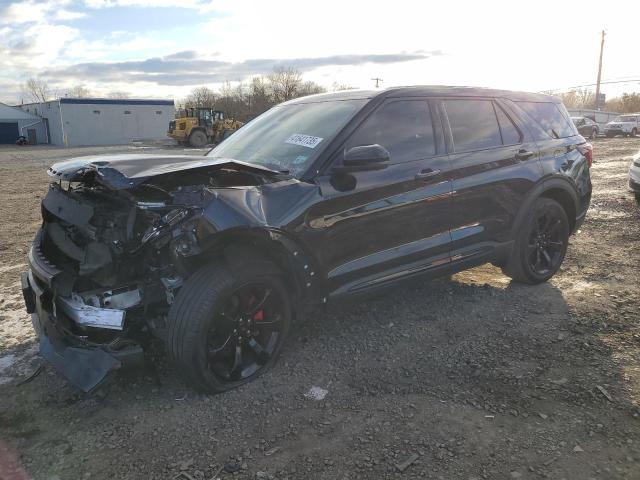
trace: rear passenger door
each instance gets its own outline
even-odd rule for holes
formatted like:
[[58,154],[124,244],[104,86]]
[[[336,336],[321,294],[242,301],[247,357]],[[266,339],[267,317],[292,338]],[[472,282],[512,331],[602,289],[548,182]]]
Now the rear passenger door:
[[499,245],[509,240],[511,227],[524,197],[541,175],[537,147],[524,128],[506,106],[496,100],[488,98],[455,98],[441,100],[450,152],[452,185],[453,189],[451,223],[452,249],[451,254],[453,262],[476,256],[491,255]]
[[389,166],[381,170],[351,172],[347,177],[332,173],[331,168],[317,179],[323,199],[309,211],[308,220],[315,251],[320,252],[322,263],[326,265],[330,290],[340,293],[376,286],[395,279],[448,263],[450,243],[449,220],[451,184],[449,180],[449,163],[444,144],[440,118],[433,116],[429,101],[425,99],[389,99],[370,114],[350,136],[332,161],[332,165],[341,166],[344,153],[353,147],[376,144],[386,147],[390,154]]

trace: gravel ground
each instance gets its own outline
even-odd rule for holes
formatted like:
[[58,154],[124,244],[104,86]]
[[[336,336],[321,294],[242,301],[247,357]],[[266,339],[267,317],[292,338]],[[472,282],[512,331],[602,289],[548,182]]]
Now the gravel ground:
[[[99,152],[138,151],[132,147],[59,149],[34,147],[0,149],[0,322],[0,478],[28,478],[15,473],[22,469],[33,479],[75,479],[98,478],[133,479],[367,479],[636,479],[640,478],[640,340],[638,284],[640,210],[625,186],[629,157],[640,148],[640,139],[595,139],[594,195],[587,221],[573,238],[562,270],[549,283],[533,287],[511,283],[496,267],[484,266],[430,283],[422,282],[360,304],[317,313],[296,325],[281,358],[270,373],[231,393],[214,396],[198,395],[186,387],[161,353],[154,369],[120,375],[92,395],[78,395],[46,365],[32,380],[20,384],[41,366],[27,315],[23,311],[18,282],[30,241],[39,223],[39,201],[47,187],[46,166],[56,159]],[[313,385],[329,391],[323,400],[308,399],[304,395]]]

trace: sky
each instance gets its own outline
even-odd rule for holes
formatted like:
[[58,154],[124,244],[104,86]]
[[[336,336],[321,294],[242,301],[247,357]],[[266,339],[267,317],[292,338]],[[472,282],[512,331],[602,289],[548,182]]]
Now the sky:
[[640,91],[640,3],[629,1],[618,9],[585,1],[481,1],[327,0],[316,2],[297,0],[0,0],[0,102],[15,104],[27,99],[21,85],[30,77],[41,78],[59,93],[80,84],[97,97],[120,91],[137,98],[184,98],[194,87],[207,86],[216,90],[224,81],[237,82],[268,73],[278,66],[298,68],[305,78],[330,88],[334,82],[358,88],[373,88],[375,76],[382,79],[381,87],[423,84],[469,85],[530,91],[563,90],[596,82],[601,30],[606,29],[602,81],[638,81],[602,85],[608,99],[625,91]]

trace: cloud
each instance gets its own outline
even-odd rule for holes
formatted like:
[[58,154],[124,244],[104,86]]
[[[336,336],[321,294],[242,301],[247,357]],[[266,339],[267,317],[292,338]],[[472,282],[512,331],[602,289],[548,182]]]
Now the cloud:
[[334,66],[356,66],[368,63],[377,64],[388,64],[427,59],[435,55],[441,55],[441,51],[414,53],[347,55],[336,55],[321,57],[281,59],[250,59],[239,62],[231,62],[198,57],[196,51],[184,51],[161,57],[157,57],[139,61],[79,63],[71,66],[48,69],[42,73],[43,77],[62,81],[76,78],[86,80],[105,82],[114,81],[149,82],[161,85],[182,86],[245,79],[251,76],[270,73],[273,69],[283,67],[292,67],[302,72],[307,72],[321,67]]
[[86,17],[87,15],[86,13],[62,9],[57,11],[54,19],[64,21],[74,20]]
[[97,9],[115,7],[144,7],[167,8],[187,8],[198,9],[207,8],[210,3],[206,0],[184,0],[177,2],[174,0],[85,0],[84,3],[87,7]]

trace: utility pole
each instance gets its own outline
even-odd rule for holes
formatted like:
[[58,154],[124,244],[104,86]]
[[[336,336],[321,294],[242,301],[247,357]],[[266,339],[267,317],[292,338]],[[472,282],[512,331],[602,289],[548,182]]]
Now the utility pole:
[[376,82],[375,87],[375,88],[379,88],[379,82],[383,81],[383,79],[377,77],[370,79]]
[[602,30],[601,35],[601,46],[600,50],[599,63],[597,79],[596,92],[595,105],[595,109],[598,110],[598,107],[600,94],[601,76],[602,66],[603,50],[605,38],[605,34],[606,34],[604,30]]

